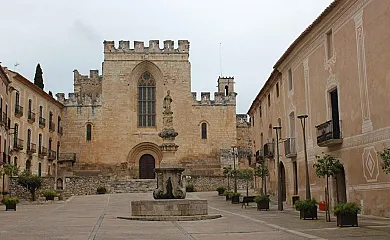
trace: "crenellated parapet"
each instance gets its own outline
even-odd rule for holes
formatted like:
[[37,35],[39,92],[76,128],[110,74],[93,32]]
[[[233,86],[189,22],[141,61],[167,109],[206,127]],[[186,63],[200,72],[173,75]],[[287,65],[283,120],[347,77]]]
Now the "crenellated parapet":
[[230,105],[235,106],[236,104],[236,97],[237,93],[233,92],[229,93],[227,96],[222,92],[214,92],[214,99],[211,99],[211,93],[209,92],[201,92],[201,96],[200,100],[197,100],[197,93],[192,91],[193,105],[204,106],[213,106]]
[[100,106],[102,105],[102,94],[82,93],[83,94],[77,93],[70,93],[68,94],[68,98],[65,98],[65,94],[63,93],[57,93],[56,96],[58,101],[62,103],[64,106],[71,107],[71,106],[76,107]]
[[163,41],[163,46],[161,49],[159,40],[150,40],[148,46],[145,46],[144,42],[138,41],[134,41],[132,48],[130,45],[130,41],[124,41],[119,41],[119,46],[115,47],[115,41],[103,41],[104,47],[104,53],[142,53],[146,54],[151,53],[181,53],[188,54],[189,50],[190,44],[188,40],[178,40],[178,47],[174,49],[174,41],[168,40]]
[[90,75],[81,75],[78,70],[74,70],[74,93],[77,94],[89,94],[93,96],[97,95],[102,93],[102,85],[103,77],[100,75],[98,70],[90,70]]
[[248,120],[248,115],[246,114],[236,114],[236,121],[237,127],[249,127],[251,126],[249,121]]

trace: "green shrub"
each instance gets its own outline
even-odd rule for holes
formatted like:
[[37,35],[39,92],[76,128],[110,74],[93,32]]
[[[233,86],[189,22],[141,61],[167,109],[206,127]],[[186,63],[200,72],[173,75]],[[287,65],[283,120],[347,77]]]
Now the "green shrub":
[[221,186],[219,187],[218,188],[217,186],[216,191],[221,192],[225,192],[226,190],[226,188]]
[[334,215],[337,216],[342,215],[340,214],[353,213],[358,213],[361,209],[359,205],[355,203],[351,202],[346,202],[348,203],[343,203],[337,204],[334,208]]
[[270,200],[269,195],[257,195],[254,199],[255,202],[258,203],[262,201],[266,201],[270,202]]
[[25,172],[24,170],[20,176],[19,174],[18,180],[18,184],[20,185],[31,193],[32,201],[35,201],[36,190],[40,188],[42,185],[43,180],[40,176],[36,175],[33,175],[29,172],[25,170]]
[[55,190],[46,190],[45,192],[44,190],[43,196],[47,198],[53,198],[57,196],[57,194]]
[[108,191],[107,190],[104,186],[99,186],[97,189],[97,193],[100,194],[104,194]]
[[225,190],[223,194],[225,196],[232,196],[230,195],[234,192],[233,191],[229,191]]
[[231,195],[231,197],[236,197],[239,196],[237,197],[241,196],[241,193],[236,193],[232,192]]
[[186,186],[186,192],[193,192],[196,190],[194,188],[194,184],[190,183],[189,182]]
[[19,202],[19,201],[18,197],[4,197],[6,198],[2,199],[1,203],[2,203],[6,205],[11,204],[15,204]]
[[297,200],[294,205],[296,210],[299,211],[311,211],[317,204],[316,200],[314,199],[310,199],[312,200]]

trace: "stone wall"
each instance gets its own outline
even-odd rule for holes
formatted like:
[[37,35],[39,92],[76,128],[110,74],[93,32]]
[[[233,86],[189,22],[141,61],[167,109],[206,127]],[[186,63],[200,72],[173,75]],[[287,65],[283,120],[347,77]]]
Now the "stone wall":
[[[223,186],[227,188],[228,184],[228,183],[227,179],[222,176],[192,176],[186,178],[187,183],[191,183],[195,185],[194,186],[195,191],[215,191],[217,187]],[[237,180],[237,188],[240,190],[246,190],[246,182],[242,180],[238,179]],[[233,189],[234,183],[234,179],[230,179],[230,188]],[[253,181],[249,181],[249,189],[253,189]]]
[[[9,194],[13,196],[18,196],[20,200],[31,200],[31,196],[30,192],[18,184],[18,179],[17,177],[13,177],[11,178],[10,179],[9,190]],[[43,181],[42,186],[39,190],[36,191],[36,199],[38,199],[41,195],[42,197],[45,190],[54,189],[54,181],[55,183],[54,177],[42,177]]]

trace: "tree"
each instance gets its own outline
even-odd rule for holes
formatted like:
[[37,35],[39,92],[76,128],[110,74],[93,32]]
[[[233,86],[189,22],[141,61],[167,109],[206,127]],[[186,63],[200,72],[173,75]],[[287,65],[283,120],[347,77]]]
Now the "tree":
[[34,80],[34,84],[43,90],[44,86],[43,79],[43,72],[39,63],[38,62],[36,69]]
[[19,185],[20,185],[29,191],[31,194],[32,201],[35,201],[36,195],[35,197],[36,190],[40,188],[42,185],[43,180],[42,179],[41,177],[37,175],[33,175],[27,171],[25,169],[19,177],[18,180]]
[[343,167],[342,163],[336,158],[330,155],[326,154],[321,157],[322,156],[316,156],[317,164],[316,162],[313,166],[315,169],[316,175],[319,177],[325,177],[326,179],[325,200],[326,198],[326,221],[330,222],[330,208],[329,187],[329,176],[335,177],[340,171],[342,171]]
[[246,184],[246,194],[248,197],[249,193],[249,181],[253,180],[253,170],[251,169],[243,169],[241,170],[237,170],[237,175],[239,179],[245,180]]
[[14,166],[15,165],[7,164],[8,163],[4,164],[2,169],[0,169],[0,175],[2,175],[3,183],[3,188],[2,194],[4,198],[5,193],[4,188],[5,190],[5,176],[14,176],[18,174],[18,167]]
[[227,178],[228,185],[227,186],[227,190],[230,191],[230,178],[232,175],[232,170],[231,166],[227,167],[224,167],[223,170],[224,177]]
[[266,166],[265,161],[263,161],[260,165],[256,166],[254,170],[254,175],[261,178],[261,194],[267,194],[266,187],[266,177],[269,176],[269,171],[267,165]]
[[390,172],[390,148],[384,148],[383,152],[379,152],[379,155],[383,162],[382,163],[382,170],[387,174],[389,174]]

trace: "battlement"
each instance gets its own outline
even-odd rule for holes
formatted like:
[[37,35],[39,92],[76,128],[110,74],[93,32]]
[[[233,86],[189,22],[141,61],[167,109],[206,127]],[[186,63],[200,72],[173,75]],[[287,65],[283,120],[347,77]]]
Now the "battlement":
[[243,127],[249,127],[251,126],[249,121],[248,120],[248,115],[246,114],[236,114],[236,122],[238,127],[242,126]]
[[74,70],[74,93],[77,94],[88,94],[92,95],[101,94],[102,90],[102,83],[103,77],[99,74],[99,70],[90,70],[90,72],[89,76],[87,75],[81,75],[78,70]]
[[74,93],[70,93],[69,92],[67,100],[65,97],[65,93],[56,93],[57,101],[61,102],[63,105],[68,107],[71,106],[77,107],[94,106],[101,106],[102,104],[102,95],[100,94],[94,94],[88,93],[90,94],[84,93],[85,94]]
[[192,91],[193,105],[208,106],[216,105],[214,106],[221,105],[231,105],[235,106],[236,104],[236,97],[237,93],[233,92],[230,92],[229,95],[225,96],[226,95],[222,92],[214,92],[214,98],[213,100],[210,98],[211,94],[210,92],[201,92],[201,96],[200,100],[197,100],[197,93]]
[[160,48],[159,40],[150,40],[148,46],[146,47],[143,42],[139,41],[134,41],[133,47],[132,49],[130,45],[130,41],[120,40],[117,48],[114,41],[103,41],[104,47],[104,53],[145,53],[171,53],[188,54],[189,50],[190,44],[188,40],[178,40],[178,47],[174,49],[174,41],[168,40],[163,41],[163,48]]

